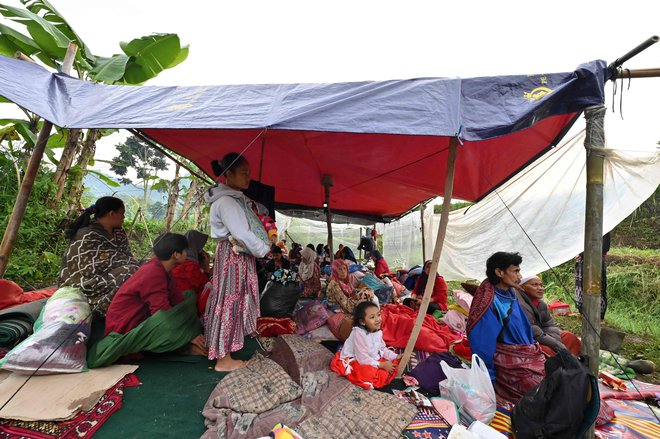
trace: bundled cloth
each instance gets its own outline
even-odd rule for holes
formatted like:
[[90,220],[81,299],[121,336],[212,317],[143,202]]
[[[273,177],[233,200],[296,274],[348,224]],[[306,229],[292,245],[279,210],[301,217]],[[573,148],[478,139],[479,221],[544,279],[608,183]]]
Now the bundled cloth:
[[379,279],[371,273],[367,273],[360,282],[361,285],[374,291],[375,296],[377,297],[380,304],[383,305],[392,302],[394,287],[387,284]]
[[143,351],[161,353],[174,351],[187,345],[193,338],[202,333],[202,328],[197,315],[197,306],[195,292],[191,290],[183,293],[185,297],[184,301],[167,310],[159,310],[126,334],[112,332],[91,347],[88,358],[90,368],[102,367],[112,364],[122,356]]
[[34,334],[18,345],[0,361],[0,365],[4,369],[20,373],[42,375],[58,373],[72,373],[81,372],[87,369],[86,358],[87,348],[86,343],[91,331],[90,319],[91,311],[86,298],[80,289],[72,287],[63,287],[56,291],[47,302],[34,326]]
[[12,307],[18,305],[32,302],[51,297],[53,293],[58,289],[54,287],[30,292],[26,292],[17,284],[11,281],[4,279],[0,279],[0,310]]
[[[383,338],[388,346],[399,348],[405,348],[409,339],[417,316],[417,312],[403,305],[386,305],[381,308]],[[461,340],[462,336],[445,325],[440,324],[430,315],[425,315],[422,327],[415,345],[415,349],[419,351],[432,352],[441,352],[448,351],[450,344],[456,341]]]

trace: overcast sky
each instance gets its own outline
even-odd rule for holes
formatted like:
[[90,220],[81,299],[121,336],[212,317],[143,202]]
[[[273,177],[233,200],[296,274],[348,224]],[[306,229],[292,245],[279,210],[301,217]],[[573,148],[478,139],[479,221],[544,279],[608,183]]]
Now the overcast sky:
[[[50,0],[96,55],[109,56],[120,51],[119,42],[154,33],[177,33],[184,44],[191,45],[187,61],[148,83],[152,85],[195,85],[260,83],[330,82],[428,77],[468,77],[572,71],[581,63],[596,59],[611,62],[651,36],[660,34],[660,21],[652,1],[605,2],[601,1],[458,1],[454,2],[440,1],[254,1],[86,0]],[[623,121],[619,113],[619,96],[616,97],[616,114],[611,113],[612,83],[607,84],[608,110],[606,130],[609,147],[651,150],[660,139],[660,79],[635,79],[623,95]],[[630,69],[660,67],[660,47],[660,42],[626,64]],[[99,149],[99,157],[112,156],[113,139],[103,139]]]

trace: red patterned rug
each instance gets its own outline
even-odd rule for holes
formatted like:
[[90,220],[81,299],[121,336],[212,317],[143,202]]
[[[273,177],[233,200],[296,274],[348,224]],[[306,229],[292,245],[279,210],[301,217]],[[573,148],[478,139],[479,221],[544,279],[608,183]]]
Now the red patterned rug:
[[96,405],[89,411],[80,413],[72,419],[60,422],[38,421],[24,421],[0,419],[0,438],[5,439],[68,439],[86,437],[91,437],[113,413],[120,409],[122,405],[123,388],[141,385],[136,375],[132,373],[127,375],[104,394]]

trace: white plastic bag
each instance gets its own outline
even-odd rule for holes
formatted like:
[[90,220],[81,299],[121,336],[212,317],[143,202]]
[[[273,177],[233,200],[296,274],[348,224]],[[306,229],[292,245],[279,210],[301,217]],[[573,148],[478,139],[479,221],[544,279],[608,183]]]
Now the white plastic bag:
[[441,361],[441,367],[447,378],[439,384],[442,397],[449,398],[457,404],[461,417],[469,422],[478,420],[487,425],[493,420],[496,410],[496,395],[487,369],[484,363],[477,355],[472,355],[472,369],[460,369],[450,367],[445,361]]

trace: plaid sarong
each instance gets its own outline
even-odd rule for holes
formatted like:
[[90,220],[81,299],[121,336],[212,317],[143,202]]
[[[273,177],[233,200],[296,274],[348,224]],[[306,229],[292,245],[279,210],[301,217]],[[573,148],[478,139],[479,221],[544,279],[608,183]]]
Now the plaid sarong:
[[525,393],[540,383],[545,374],[545,357],[540,348],[539,344],[512,345],[497,343],[494,359],[496,378],[494,385],[497,395],[513,403],[517,403]]

